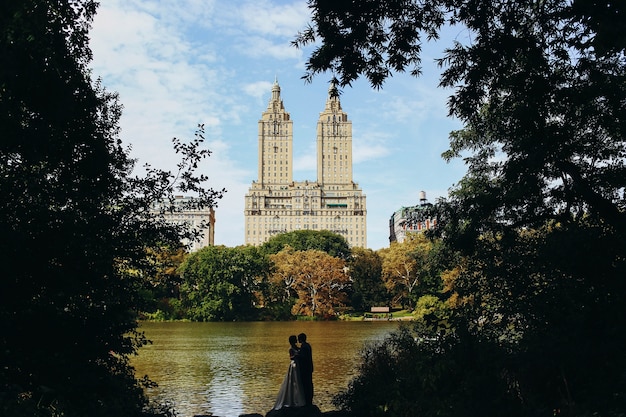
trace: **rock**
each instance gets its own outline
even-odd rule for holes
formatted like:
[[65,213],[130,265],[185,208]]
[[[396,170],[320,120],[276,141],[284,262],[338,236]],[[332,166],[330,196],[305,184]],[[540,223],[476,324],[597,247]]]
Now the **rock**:
[[285,407],[278,410],[272,410],[267,413],[265,417],[322,417],[322,413],[318,407],[314,405],[298,407]]
[[263,415],[262,414],[254,413],[252,414],[243,414],[238,417],[263,417]]

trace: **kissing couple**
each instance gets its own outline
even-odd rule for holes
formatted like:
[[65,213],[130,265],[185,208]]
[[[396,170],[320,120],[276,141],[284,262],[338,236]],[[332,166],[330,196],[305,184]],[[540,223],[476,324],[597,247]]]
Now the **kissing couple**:
[[313,384],[312,377],[313,369],[312,350],[310,345],[307,341],[306,334],[300,333],[297,337],[294,335],[289,336],[289,342],[290,346],[289,351],[290,363],[288,369],[281,386],[273,409],[278,410],[284,407],[299,407],[312,405],[313,391]]

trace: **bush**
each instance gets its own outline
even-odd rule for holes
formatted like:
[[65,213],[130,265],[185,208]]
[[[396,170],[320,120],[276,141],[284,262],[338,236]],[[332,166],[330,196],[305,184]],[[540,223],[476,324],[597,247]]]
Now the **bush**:
[[499,373],[494,371],[494,364],[498,363],[496,352],[487,344],[471,348],[472,344],[461,344],[457,335],[452,332],[426,335],[417,333],[407,325],[402,325],[397,331],[392,333],[384,340],[367,346],[363,351],[357,375],[350,383],[348,389],[335,397],[333,403],[342,409],[363,417],[373,417],[392,416],[397,417],[432,416],[449,417],[472,416],[512,416],[521,415],[519,405],[508,391]]

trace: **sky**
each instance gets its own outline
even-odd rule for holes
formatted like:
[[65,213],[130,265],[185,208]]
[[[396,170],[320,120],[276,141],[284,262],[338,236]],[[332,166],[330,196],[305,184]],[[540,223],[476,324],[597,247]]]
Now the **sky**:
[[[291,114],[294,132],[293,177],[295,181],[316,180],[316,124],[327,98],[331,73],[319,74],[310,84],[303,80],[306,60],[314,46],[298,49],[291,45],[298,32],[306,28],[311,16],[305,0],[108,0],[101,2],[90,34],[93,59],[91,66],[94,78],[100,78],[107,91],[117,92],[123,108],[120,136],[138,162],[138,167],[148,164],[156,168],[175,171],[177,161],[171,138],[192,139],[199,123],[205,126],[205,145],[212,154],[200,164],[199,171],[209,176],[208,187],[228,190],[216,207],[215,244],[233,247],[244,244],[244,196],[258,175],[258,122],[269,101],[273,81],[278,80],[285,109]],[[353,126],[353,178],[367,197],[368,247],[375,250],[389,246],[389,218],[399,208],[418,204],[419,191],[425,191],[429,203],[446,196],[449,190],[467,171],[462,160],[444,161],[440,154],[448,149],[450,132],[461,127],[460,122],[449,117],[446,103],[453,90],[438,88],[441,70],[434,62],[454,40],[464,41],[467,36],[463,30],[447,29],[438,43],[425,43],[422,52],[422,76],[417,78],[406,74],[395,74],[378,90],[372,88],[364,78],[341,90],[341,104]]]

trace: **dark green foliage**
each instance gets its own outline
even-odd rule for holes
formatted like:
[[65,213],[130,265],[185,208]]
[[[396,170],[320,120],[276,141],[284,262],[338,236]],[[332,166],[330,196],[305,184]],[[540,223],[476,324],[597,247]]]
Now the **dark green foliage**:
[[626,338],[621,330],[625,327],[626,307],[621,299],[626,285],[623,279],[625,267],[623,239],[607,231],[604,226],[586,222],[574,225],[562,226],[556,225],[497,239],[483,239],[476,249],[475,255],[481,262],[470,262],[467,270],[457,279],[457,289],[461,295],[473,295],[475,303],[463,310],[464,317],[477,331],[476,337],[496,342],[505,354],[507,375],[515,384],[524,402],[527,416],[552,407],[561,409],[564,415],[618,415],[626,404],[624,396],[626,361]]
[[353,248],[351,257],[348,263],[350,277],[352,285],[350,294],[351,306],[356,311],[369,312],[372,306],[387,306],[390,302],[390,298],[387,293],[382,278],[382,262],[378,253],[370,249],[357,248]]
[[507,393],[504,375],[500,376],[498,351],[486,343],[465,343],[453,335],[433,335],[427,337],[422,333],[416,333],[407,326],[402,326],[399,330],[387,336],[384,340],[367,346],[363,351],[357,377],[352,380],[348,389],[334,399],[335,405],[362,417],[392,416],[396,417],[431,416],[453,417],[464,416],[512,416],[521,415],[518,410],[520,403],[514,399],[514,393]]
[[306,64],[307,73],[303,78],[310,80],[314,75],[331,69],[339,78],[341,85],[348,85],[362,75],[366,77],[375,88],[380,88],[383,82],[395,71],[403,71],[408,67],[415,76],[420,73],[421,45],[424,38],[429,39],[437,37],[439,29],[445,18],[445,9],[436,2],[363,0],[356,2],[334,2],[326,0],[309,0],[309,6],[312,10],[313,25],[304,30],[293,43],[299,47],[312,43],[318,39],[323,42],[314,49]]
[[180,305],[179,289],[182,281],[179,271],[180,266],[188,254],[182,246],[176,246],[172,248],[164,247],[159,248],[155,251],[149,251],[148,258],[151,264],[152,273],[150,273],[145,281],[145,287],[142,291],[143,304],[136,307],[144,314],[145,318],[157,320],[163,320],[180,319],[184,318],[184,313]]
[[[567,416],[621,416],[626,408],[626,353],[624,287],[626,220],[626,100],[626,41],[619,29],[626,23],[626,3],[606,0],[491,1],[473,0],[386,1],[370,0],[349,4],[310,0],[314,24],[295,41],[298,46],[320,41],[307,63],[306,79],[329,69],[336,73],[342,86],[364,75],[374,87],[380,87],[393,70],[418,69],[421,38],[436,37],[445,24],[455,24],[461,34],[439,61],[443,69],[440,85],[455,89],[449,100],[450,114],[465,123],[464,129],[452,133],[450,150],[442,155],[447,159],[464,157],[469,173],[453,188],[448,199],[436,205],[438,228],[434,235],[443,237],[442,260],[457,260],[459,274],[448,293],[459,301],[450,315],[445,334],[454,344],[416,350],[399,346],[371,361],[396,366],[408,357],[418,365],[427,357],[434,359],[428,367],[413,368],[417,377],[388,385],[397,388],[371,405],[386,405],[389,415],[406,415],[410,404],[416,405],[415,415],[549,415],[556,409]],[[375,397],[371,392],[352,389],[342,401],[349,406]],[[419,331],[436,336],[439,323],[427,317]],[[428,396],[419,397],[425,383],[436,386]],[[434,409],[418,411],[429,400]],[[440,401],[439,393],[450,393],[448,401]],[[445,382],[457,384],[451,393]],[[413,397],[402,397],[401,390],[407,390]]]
[[[481,223],[492,220],[518,225],[541,225],[547,216],[578,214],[590,210],[611,223],[626,227],[622,190],[625,181],[624,152],[626,73],[624,35],[612,36],[612,27],[620,27],[626,20],[624,2],[580,0],[521,1],[441,0],[389,2],[369,0],[348,4],[311,0],[313,26],[301,34],[295,43],[300,46],[321,40],[309,59],[306,78],[330,69],[338,75],[340,84],[345,86],[360,76],[366,76],[374,87],[380,87],[392,71],[402,71],[419,62],[422,38],[436,38],[444,24],[456,24],[470,43],[454,42],[439,61],[444,70],[440,85],[456,89],[449,101],[450,114],[465,123],[467,129],[451,134],[451,150],[444,157],[465,157],[472,175],[467,180],[484,178],[484,190],[472,197],[472,206],[465,209]],[[503,181],[490,182],[496,176]]]
[[297,251],[303,251],[315,249],[323,251],[332,256],[347,260],[351,253],[348,243],[341,235],[328,231],[300,230],[279,234],[271,238],[261,246],[262,253],[269,254],[274,254],[279,252],[287,246],[289,246]]
[[455,266],[459,263],[456,258],[449,251],[442,240],[430,238],[426,232],[424,235],[433,245],[427,253],[421,253],[418,251],[415,255],[419,262],[423,271],[421,274],[417,289],[418,294],[427,294],[441,296],[442,286],[441,273],[447,269]]
[[[177,243],[182,229],[167,226],[148,214],[151,202],[175,190],[171,174],[152,169],[144,179],[129,176],[134,164],[118,138],[118,120],[121,110],[116,97],[92,82],[87,65],[91,58],[87,34],[97,4],[91,1],[26,1],[0,3],[0,191],[0,252],[3,274],[0,298],[0,416],[135,416],[140,414],[146,402],[140,381],[135,380],[128,358],[146,341],[136,330],[136,307],[139,303],[138,291],[144,286],[141,278],[148,270],[145,248]],[[176,141],[175,146],[183,156],[180,168],[183,189],[198,190],[206,203],[218,194],[203,193],[193,172],[194,164],[209,151],[199,151],[199,140],[189,145]]]
[[278,321],[287,321],[297,319],[292,313],[292,307],[296,301],[294,298],[287,301],[266,301],[263,309],[258,311],[258,320],[265,320],[269,321],[273,320]]
[[407,327],[380,344],[366,349],[358,375],[337,399],[337,405],[364,416],[431,416],[523,416],[550,415],[555,409],[568,416],[620,416],[625,406],[626,339],[624,333],[626,309],[621,296],[626,292],[624,252],[626,248],[623,242],[600,225],[584,222],[573,226],[548,225],[537,230],[490,238],[485,234],[476,245],[472,258],[463,262],[462,272],[456,280],[454,291],[466,301],[447,311],[445,318],[429,315],[414,324],[411,332]]
[[221,321],[244,320],[254,318],[256,314],[254,307],[254,293],[258,288],[258,284],[263,281],[269,269],[268,259],[259,253],[256,247],[249,246],[230,248],[223,246],[209,246],[189,255],[182,265],[180,270],[183,280],[180,290],[183,305],[187,310],[188,317],[197,321]]

